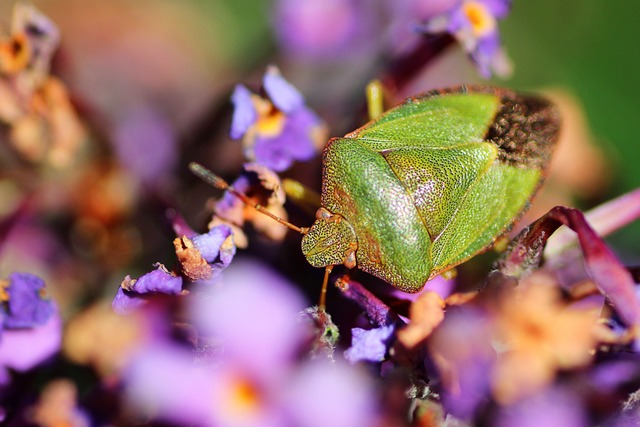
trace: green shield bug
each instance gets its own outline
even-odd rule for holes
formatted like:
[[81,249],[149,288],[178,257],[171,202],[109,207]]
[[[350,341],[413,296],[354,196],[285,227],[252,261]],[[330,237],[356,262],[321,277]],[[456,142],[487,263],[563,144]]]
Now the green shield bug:
[[[402,291],[416,292],[422,289],[427,281],[491,247],[497,238],[505,234],[526,209],[544,177],[559,132],[560,120],[556,109],[545,99],[517,94],[511,90],[477,86],[462,86],[457,88],[435,91],[413,97],[344,137],[331,139],[324,148],[321,205],[311,228],[299,228],[279,218],[273,218],[302,234],[302,252],[311,265],[326,268],[325,285],[332,266],[342,264],[350,268],[356,267],[386,281]],[[198,175],[219,188],[226,189],[268,215],[274,217],[197,163],[190,167]]]

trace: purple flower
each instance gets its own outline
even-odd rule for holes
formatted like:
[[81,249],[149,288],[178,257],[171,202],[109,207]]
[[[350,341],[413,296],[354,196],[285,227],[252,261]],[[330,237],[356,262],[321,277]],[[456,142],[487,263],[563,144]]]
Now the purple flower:
[[190,238],[186,236],[178,237],[173,242],[183,275],[192,281],[210,281],[216,277],[219,273],[227,267],[235,255],[236,249],[231,228],[226,225],[222,224],[214,226],[206,233],[193,236]]
[[195,248],[199,250],[202,256],[208,263],[224,269],[229,265],[235,254],[236,249],[234,245],[225,243],[232,233],[230,228],[225,226],[218,226],[212,228],[206,233],[194,236],[192,239]]
[[157,269],[145,274],[138,279],[133,279],[127,275],[121,284],[111,306],[117,314],[126,314],[133,310],[146,304],[150,294],[159,294],[177,295],[182,292],[182,286],[183,282],[182,277],[171,274],[164,266],[160,264]]
[[2,334],[0,338],[0,384],[9,380],[9,376],[5,375],[5,369],[9,368],[19,371],[26,371],[36,365],[56,352],[60,348],[62,331],[62,324],[54,302],[44,295],[44,281],[37,276],[27,273],[13,273],[5,280],[0,281],[0,317]]
[[3,325],[4,329],[14,329],[31,328],[45,324],[51,317],[55,311],[53,301],[47,297],[44,289],[45,285],[43,280],[34,275],[26,273],[12,273],[7,280],[0,284],[0,299],[5,301]]
[[315,113],[305,106],[302,95],[288,82],[283,78],[276,67],[272,66],[267,69],[263,81],[263,88],[268,98],[264,98],[254,94],[242,85],[237,85],[232,96],[234,111],[230,132],[230,136],[234,139],[242,138],[246,157],[276,171],[283,171],[290,167],[294,160],[304,161],[313,157],[325,141],[326,134],[324,125]]
[[383,361],[386,354],[388,345],[391,337],[395,329],[393,325],[389,325],[378,328],[367,330],[356,328],[352,329],[352,344],[350,348],[345,351],[344,355],[347,360],[352,363],[356,363],[362,361],[379,362]]
[[122,119],[117,123],[117,127],[114,133],[113,142],[114,148],[122,164],[128,168],[132,173],[146,184],[158,186],[163,183],[163,178],[170,173],[177,161],[178,157],[175,133],[166,119],[161,116],[159,112],[148,106],[134,106],[129,108],[122,115]]
[[0,376],[5,380],[9,380],[2,375],[2,371],[6,368],[10,368],[18,371],[27,371],[52,355],[60,349],[62,338],[62,321],[59,314],[55,309],[45,323],[37,327],[21,329],[10,329],[3,332],[0,342]]
[[503,19],[510,12],[511,0],[459,0],[452,9],[427,21],[418,28],[426,33],[436,33],[447,32],[456,37],[476,65],[481,76],[488,78],[494,73],[501,76],[505,76],[511,73],[511,66],[501,45],[499,32],[496,20]]
[[295,373],[292,380],[287,386],[286,410],[294,421],[288,425],[311,427],[338,426],[361,427],[376,425],[378,411],[376,407],[377,403],[373,397],[374,385],[371,380],[355,367],[339,362],[331,364],[325,360],[304,365]]
[[152,412],[161,419],[184,424],[227,426],[320,426],[325,425],[366,426],[371,424],[375,411],[371,385],[360,371],[343,363],[331,363],[326,359],[309,363],[300,361],[298,353],[309,340],[309,324],[300,320],[300,311],[304,306],[302,297],[280,277],[264,267],[252,262],[235,262],[225,273],[220,283],[204,292],[190,294],[193,304],[190,311],[201,341],[213,340],[216,344],[214,355],[207,357],[174,344],[156,344],[143,349],[132,359],[125,376],[125,387],[132,410]]
[[490,322],[486,315],[480,311],[464,307],[450,310],[442,323],[429,338],[428,347],[431,358],[435,360],[438,370],[443,382],[442,401],[445,409],[457,417],[464,419],[471,418],[479,406],[484,402],[488,401],[488,395],[490,388],[490,373],[493,368],[496,357],[495,351],[491,345],[491,335]]
[[208,295],[194,300],[192,311],[195,323],[204,335],[213,336],[222,342],[228,357],[248,371],[254,371],[255,375],[277,374],[280,368],[287,366],[299,349],[302,340],[309,336],[307,327],[298,320],[299,313],[304,307],[304,302],[300,295],[287,282],[267,268],[257,263],[239,260],[226,270],[218,287],[211,288]]
[[341,59],[354,55],[359,56],[375,48],[378,37],[383,32],[379,31],[379,18],[377,6],[366,0],[278,0],[275,6],[274,27],[281,45],[285,52],[293,56],[312,60]]

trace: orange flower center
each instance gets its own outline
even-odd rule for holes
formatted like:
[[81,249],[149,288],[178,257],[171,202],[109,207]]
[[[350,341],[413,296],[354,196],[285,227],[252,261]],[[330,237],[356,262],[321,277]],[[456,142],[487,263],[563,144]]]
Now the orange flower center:
[[495,19],[493,16],[482,3],[475,1],[469,1],[464,4],[463,9],[465,15],[471,24],[472,31],[476,37],[484,36],[494,30],[496,23]]
[[233,413],[240,414],[246,414],[255,413],[261,405],[261,402],[259,390],[249,381],[238,379],[238,381],[233,384],[229,391],[229,407]]

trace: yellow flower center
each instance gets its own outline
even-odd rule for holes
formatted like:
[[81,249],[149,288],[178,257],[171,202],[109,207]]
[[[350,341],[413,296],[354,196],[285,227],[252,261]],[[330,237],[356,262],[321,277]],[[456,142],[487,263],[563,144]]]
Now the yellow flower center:
[[493,16],[482,3],[475,1],[469,1],[464,4],[463,9],[465,15],[469,21],[473,32],[476,37],[484,36],[495,29],[496,22]]
[[261,136],[269,137],[273,137],[277,136],[281,133],[285,123],[286,115],[277,109],[271,102],[256,95],[251,98],[258,114],[258,119],[255,125],[256,132]]
[[232,413],[237,414],[251,414],[256,412],[261,405],[261,402],[259,390],[250,381],[239,379],[235,383],[231,385],[229,392],[229,406],[228,406]]

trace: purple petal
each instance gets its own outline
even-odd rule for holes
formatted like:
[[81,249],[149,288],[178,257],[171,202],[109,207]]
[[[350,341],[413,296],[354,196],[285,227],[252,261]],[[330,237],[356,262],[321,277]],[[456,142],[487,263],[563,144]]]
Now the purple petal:
[[132,403],[132,409],[144,413],[153,414],[162,419],[186,425],[210,425],[213,399],[212,390],[215,377],[208,367],[200,367],[195,364],[194,354],[179,347],[166,344],[156,344],[140,352],[129,365],[124,374],[125,389],[128,396],[124,401]]
[[198,234],[188,224],[183,216],[172,209],[167,209],[166,215],[171,222],[172,227],[174,232],[177,237],[185,236],[191,239]]
[[467,307],[454,307],[448,310],[443,322],[428,339],[428,345],[431,356],[439,360],[446,361],[446,365],[438,367],[444,377],[449,378],[442,393],[442,401],[445,409],[460,418],[469,419],[483,402],[488,400],[488,395],[490,387],[490,376],[486,374],[491,371],[496,357],[495,352],[491,345],[492,337],[489,322],[485,314]]
[[145,274],[135,281],[135,282],[130,290],[138,294],[154,293],[175,294],[179,294],[182,290],[182,278],[179,276],[175,276],[166,270],[163,266],[159,266],[157,269]]
[[[221,247],[223,243],[232,233],[231,229],[228,226],[220,225],[213,228],[204,234],[196,235],[191,239],[194,245],[200,252],[203,258],[210,264],[212,263],[222,254]],[[226,267],[235,253],[235,246],[231,245],[232,249],[227,249],[225,255]]]
[[498,19],[502,19],[506,17],[509,13],[511,9],[512,1],[510,0],[479,0],[488,10],[492,15]]
[[307,326],[298,321],[299,313],[304,306],[302,298],[292,286],[284,279],[259,263],[240,260],[236,260],[224,273],[221,285],[210,289],[205,297],[193,300],[192,312],[195,319],[194,322],[204,334],[214,336],[221,344],[232,361],[258,376],[278,375],[287,365],[301,344],[301,340],[308,335]]
[[254,151],[255,161],[277,172],[283,171],[289,168],[292,164],[294,160],[290,152],[288,144],[290,139],[284,139],[280,137],[270,138],[258,137],[255,142]]
[[616,360],[603,363],[594,367],[589,374],[589,379],[592,386],[597,390],[604,393],[612,393],[622,388],[631,381],[636,381],[640,376],[640,366],[636,360]]
[[295,160],[302,161],[308,160],[316,155],[316,148],[313,137],[313,132],[316,126],[320,126],[320,120],[312,111],[306,108],[302,108],[287,118],[285,125],[280,135],[271,138],[261,137],[256,138],[254,149],[255,161],[266,166],[275,171],[279,172],[288,169]]
[[[604,237],[640,218],[640,189],[636,189],[630,192],[611,200],[596,207],[585,213],[585,217],[590,225],[599,236]],[[553,263],[554,267],[559,266],[555,257],[559,254],[577,245],[577,235],[567,228],[561,228],[550,237],[544,252],[548,263]]]
[[461,0],[430,0],[426,1],[414,1],[407,4],[402,4],[402,1],[393,7],[395,13],[398,9],[404,23],[414,21],[417,19],[423,21],[431,20],[436,17],[448,14],[455,8],[459,6]]
[[159,179],[169,174],[176,164],[178,157],[177,143],[174,131],[166,119],[157,111],[147,106],[134,106],[124,113],[122,120],[118,123],[113,140],[114,147],[122,164],[147,184],[159,184],[163,181]]
[[231,98],[234,108],[230,133],[231,138],[236,139],[240,139],[256,121],[258,117],[251,98],[252,96],[251,92],[244,86],[240,84],[236,86]]
[[7,304],[8,309],[4,321],[4,327],[9,329],[24,328],[30,328],[45,324],[51,317],[55,311],[53,302],[48,298],[43,297],[42,293],[44,290],[45,284],[43,280],[34,275],[26,273],[12,273],[8,278],[9,284],[6,290],[9,297]]
[[147,304],[147,299],[135,293],[129,291],[125,291],[121,286],[117,292],[117,293],[112,302],[112,307],[115,313],[121,315],[125,315],[134,311]]
[[41,326],[29,329],[17,329],[4,331],[0,345],[0,367],[8,367],[15,370],[22,371],[29,370],[54,354],[60,349],[62,337],[62,321],[54,306],[54,313],[49,317],[48,321]]
[[318,63],[322,61],[349,60],[366,57],[380,48],[382,18],[379,8],[370,6],[370,2],[366,0],[278,0],[275,2],[274,25],[280,44],[285,53]]
[[499,33],[495,31],[478,40],[478,41],[475,47],[469,54],[473,62],[475,63],[480,75],[485,78],[490,78],[492,73],[492,68],[495,56],[499,51],[501,46]]
[[127,314],[146,304],[147,302],[147,295],[161,293],[159,294],[177,295],[182,292],[183,281],[182,277],[173,275],[169,272],[160,264],[157,269],[145,274],[135,281],[128,276],[123,281],[112,303],[113,310],[118,314]]
[[300,92],[283,77],[277,67],[273,66],[269,66],[263,78],[263,86],[265,91],[274,105],[281,111],[288,115],[304,105],[304,99]]
[[450,33],[457,33],[465,30],[470,29],[471,25],[467,16],[461,6],[460,6],[453,9],[449,14],[447,22],[446,31]]
[[384,360],[386,354],[390,339],[395,329],[393,325],[389,325],[369,330],[365,330],[360,328],[352,328],[352,344],[350,348],[345,351],[344,355],[347,360],[352,363],[356,363],[361,361],[380,362]]
[[[215,203],[215,214],[221,218],[228,220],[236,224],[242,225],[244,219],[242,215],[242,210],[245,204],[234,195],[228,192],[225,192],[222,198]],[[241,174],[232,184],[233,188],[242,193],[246,193],[250,186],[249,178],[245,174]]]
[[498,427],[537,427],[541,426],[556,427],[587,427],[589,424],[582,403],[577,396],[561,389],[553,389],[524,400],[502,410],[495,425]]
[[291,384],[287,385],[287,407],[294,421],[293,425],[312,427],[340,426],[359,427],[366,427],[376,425],[377,403],[374,397],[374,388],[369,378],[356,368],[342,363],[328,363],[323,361],[305,365],[297,375]]

